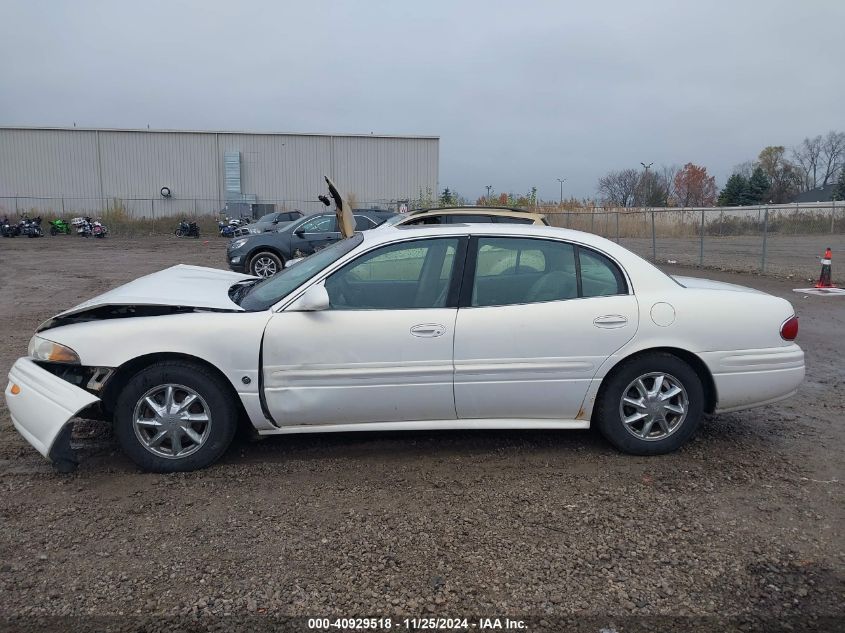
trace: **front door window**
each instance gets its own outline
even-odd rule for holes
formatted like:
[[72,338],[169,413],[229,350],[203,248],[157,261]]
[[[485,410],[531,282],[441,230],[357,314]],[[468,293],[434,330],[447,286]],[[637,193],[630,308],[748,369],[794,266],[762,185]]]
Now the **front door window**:
[[451,283],[458,238],[432,238],[399,243],[379,248],[363,255],[330,276],[325,283],[333,310],[364,310],[387,309],[401,310],[445,307]]

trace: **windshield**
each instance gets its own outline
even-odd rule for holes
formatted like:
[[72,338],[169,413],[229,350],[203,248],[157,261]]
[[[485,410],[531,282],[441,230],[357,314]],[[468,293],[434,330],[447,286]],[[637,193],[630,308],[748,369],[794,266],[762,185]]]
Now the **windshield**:
[[258,222],[262,222],[269,223],[276,219],[277,213],[270,213],[259,218]]
[[363,236],[358,233],[350,238],[342,240],[314,253],[291,266],[270,277],[257,281],[246,282],[252,284],[243,296],[239,298],[236,293],[232,298],[237,303],[246,311],[256,311],[265,310],[269,308],[309,279],[352,250],[363,241]]

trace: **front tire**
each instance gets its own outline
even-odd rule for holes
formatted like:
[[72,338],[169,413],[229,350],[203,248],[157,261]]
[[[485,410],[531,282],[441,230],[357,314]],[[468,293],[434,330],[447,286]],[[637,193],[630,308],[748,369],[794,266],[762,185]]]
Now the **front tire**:
[[283,269],[283,262],[281,258],[274,253],[267,251],[262,251],[253,256],[250,261],[250,271],[253,275],[261,277],[269,277]]
[[689,365],[677,357],[667,353],[649,353],[624,362],[613,371],[601,389],[596,405],[594,418],[600,431],[610,443],[623,452],[639,455],[658,455],[674,451],[691,439],[701,422],[704,408],[704,390],[699,376]]
[[124,452],[143,470],[162,473],[191,471],[207,467],[221,457],[231,442],[237,427],[238,412],[229,387],[222,379],[203,366],[185,361],[164,361],[142,370],[132,377],[117,398],[114,414],[114,432]]
[[174,231],[176,237],[179,238],[183,237],[184,234],[182,229],[178,229]]

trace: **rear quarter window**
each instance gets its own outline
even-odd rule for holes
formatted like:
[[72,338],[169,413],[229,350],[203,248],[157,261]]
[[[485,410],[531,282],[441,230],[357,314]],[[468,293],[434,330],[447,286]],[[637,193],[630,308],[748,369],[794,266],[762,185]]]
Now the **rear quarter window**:
[[622,294],[627,294],[628,290],[623,274],[617,265],[605,256],[579,246],[578,251],[582,292],[582,297],[589,297],[608,296]]

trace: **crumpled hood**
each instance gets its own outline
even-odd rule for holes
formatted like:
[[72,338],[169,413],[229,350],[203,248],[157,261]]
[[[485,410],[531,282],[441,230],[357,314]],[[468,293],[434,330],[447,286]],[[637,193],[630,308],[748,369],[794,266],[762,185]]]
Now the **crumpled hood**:
[[57,315],[62,317],[104,306],[169,306],[239,311],[243,309],[229,299],[228,290],[236,282],[252,278],[248,275],[211,268],[186,265],[177,265],[142,277],[95,297]]
[[687,288],[703,289],[724,290],[742,292],[747,292],[761,294],[767,294],[758,290],[740,285],[699,278],[680,276],[671,276],[683,286]]

